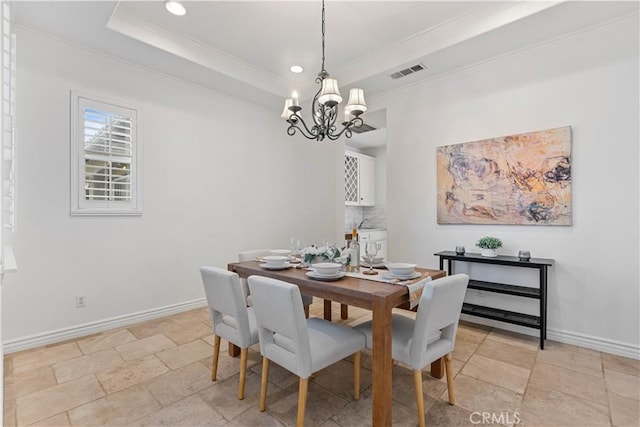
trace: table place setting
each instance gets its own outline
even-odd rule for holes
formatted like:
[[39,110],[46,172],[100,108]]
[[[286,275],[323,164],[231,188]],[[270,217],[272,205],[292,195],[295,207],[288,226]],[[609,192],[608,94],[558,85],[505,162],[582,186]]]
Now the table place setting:
[[407,287],[410,299],[410,308],[413,309],[418,303],[422,294],[422,291],[425,285],[432,280],[430,276],[424,277],[423,273],[415,271],[416,264],[402,263],[385,263],[386,270],[375,270],[380,274],[375,276],[365,273],[370,270],[364,270],[360,272],[350,272],[346,273],[347,276],[361,279],[386,283],[403,286]]
[[284,256],[276,256],[272,255],[263,257],[261,262],[260,267],[269,270],[283,270],[292,267],[292,264],[288,261],[288,257]]
[[370,267],[366,268],[361,268],[360,272],[348,272],[346,276],[368,280],[392,284],[405,285],[412,283],[423,276],[423,274],[415,270],[416,264],[402,263],[384,263],[384,269],[373,269],[377,273],[376,277],[367,273]]
[[[373,281],[395,285],[404,286],[408,289],[411,309],[417,305],[425,285],[432,280],[430,276],[415,270],[417,264],[384,262],[384,257],[377,257],[377,245],[370,242],[365,245],[365,256],[361,257],[362,262],[357,270],[345,271],[344,257],[336,247],[330,244],[320,247],[313,246],[295,251],[284,249],[274,249],[269,251],[270,255],[258,257],[254,260],[260,263],[260,268],[273,271],[284,270],[291,268],[307,270],[305,274],[311,279],[321,281],[336,281],[348,277]],[[323,257],[327,262],[312,262],[322,260]]]
[[320,263],[312,264],[310,270],[305,274],[309,277],[316,280],[327,281],[331,281],[338,280],[345,277],[346,273],[342,270],[341,272],[342,264],[338,263],[333,263],[327,262],[325,263]]
[[258,257],[254,260],[260,262],[260,267],[267,270],[282,270],[294,267],[301,262],[291,255],[291,251],[287,249],[275,249],[269,251],[270,255],[266,256]]

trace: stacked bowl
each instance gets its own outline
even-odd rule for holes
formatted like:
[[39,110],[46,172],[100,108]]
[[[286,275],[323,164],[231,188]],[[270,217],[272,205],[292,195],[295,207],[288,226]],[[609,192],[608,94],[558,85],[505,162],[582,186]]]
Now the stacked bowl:
[[404,263],[386,263],[385,265],[389,272],[391,277],[398,278],[410,278],[414,276],[416,272],[415,271],[416,264]]
[[317,263],[311,265],[316,275],[320,277],[334,277],[337,275],[339,275],[342,265],[338,263],[332,263],[326,262],[324,263]]

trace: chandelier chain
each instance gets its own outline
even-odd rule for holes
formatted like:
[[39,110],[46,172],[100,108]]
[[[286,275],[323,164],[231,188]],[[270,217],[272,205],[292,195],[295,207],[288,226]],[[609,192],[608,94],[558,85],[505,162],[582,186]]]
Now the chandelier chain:
[[322,22],[321,26],[322,40],[322,66],[321,70],[325,72],[325,5],[324,0],[322,2]]

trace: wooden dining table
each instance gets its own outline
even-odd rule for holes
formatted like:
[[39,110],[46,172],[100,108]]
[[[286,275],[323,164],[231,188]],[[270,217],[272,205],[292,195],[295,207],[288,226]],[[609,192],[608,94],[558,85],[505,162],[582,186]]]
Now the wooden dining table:
[[[405,286],[351,277],[347,277],[334,281],[321,281],[313,279],[306,275],[307,269],[291,268],[283,270],[267,270],[260,267],[258,261],[228,263],[228,270],[235,272],[241,277],[246,278],[252,275],[258,275],[272,278],[295,284],[300,288],[301,293],[349,305],[371,310],[372,314],[373,345],[372,352],[372,426],[391,426],[392,420],[392,349],[391,322],[393,308],[409,308],[409,293]],[[434,279],[446,276],[446,271],[421,268],[416,270]],[[431,365],[431,374],[440,379],[444,373],[443,363],[441,359]]]

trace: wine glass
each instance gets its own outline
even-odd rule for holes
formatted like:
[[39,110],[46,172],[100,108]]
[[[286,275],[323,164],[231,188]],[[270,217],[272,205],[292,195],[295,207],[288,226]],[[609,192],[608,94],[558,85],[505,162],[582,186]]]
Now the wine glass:
[[370,241],[366,243],[365,248],[365,252],[368,259],[369,266],[369,270],[364,273],[371,275],[378,273],[373,271],[373,260],[374,258],[377,254],[378,250],[378,246],[377,242]]
[[290,240],[290,249],[293,251],[291,252],[296,252],[299,248],[299,239],[295,237],[291,237]]
[[301,250],[303,245],[301,239],[294,237],[292,237],[290,241],[290,247],[292,252],[292,256],[296,257],[300,255],[301,254]]

